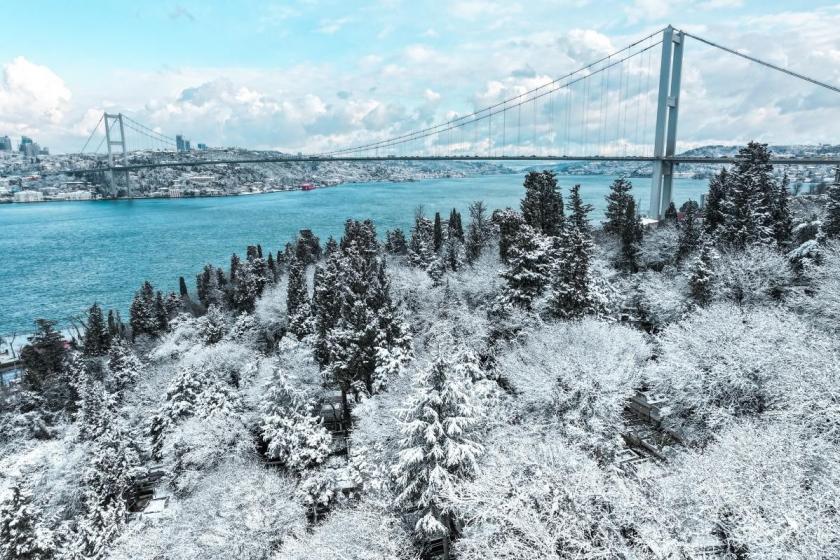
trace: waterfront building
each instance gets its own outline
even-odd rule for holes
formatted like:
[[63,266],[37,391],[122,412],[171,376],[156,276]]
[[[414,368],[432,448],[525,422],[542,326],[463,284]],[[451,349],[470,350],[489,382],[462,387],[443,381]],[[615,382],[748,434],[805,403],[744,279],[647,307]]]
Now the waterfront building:
[[12,151],[12,142],[10,136],[4,136],[0,138],[0,151]]
[[206,144],[202,143],[198,143],[197,145],[197,149],[200,150],[207,150],[208,148]]
[[40,202],[44,200],[43,193],[38,191],[28,190],[24,190],[14,193],[13,198],[14,202],[19,202],[23,203],[32,202]]
[[71,191],[73,192],[64,193],[63,198],[66,200],[71,200],[75,201],[82,200],[92,200],[92,195],[90,191],[83,190]]

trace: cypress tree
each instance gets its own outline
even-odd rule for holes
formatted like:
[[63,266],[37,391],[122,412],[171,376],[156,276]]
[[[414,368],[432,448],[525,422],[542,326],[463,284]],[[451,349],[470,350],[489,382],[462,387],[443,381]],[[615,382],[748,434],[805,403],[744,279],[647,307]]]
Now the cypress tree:
[[130,309],[130,323],[132,330],[132,339],[140,334],[148,334],[152,335],[159,331],[159,319],[156,313],[156,305],[154,289],[147,280],[136,293],[132,302]]
[[404,232],[400,228],[396,228],[392,231],[388,232],[387,237],[388,242],[386,249],[391,253],[395,255],[404,255],[409,251]]
[[450,214],[448,225],[448,236],[451,237],[453,236],[457,238],[462,242],[464,241],[464,232],[461,219],[461,215],[454,207]]
[[603,224],[603,230],[607,233],[620,235],[625,229],[625,220],[627,213],[627,206],[633,198],[631,194],[632,185],[630,181],[622,177],[615,180],[610,188],[610,193],[606,196],[607,206],[605,213],[605,220]]
[[684,218],[680,226],[679,233],[677,254],[676,256],[678,261],[682,260],[699,248],[702,231],[699,223],[697,219],[698,209],[697,204],[685,204]]
[[277,280],[277,268],[274,260],[273,253],[269,252],[268,257],[266,264],[270,277],[271,281],[273,282]]
[[827,189],[827,196],[828,200],[826,204],[821,226],[821,231],[824,236],[831,239],[835,239],[840,238],[840,167],[838,167],[835,177],[835,182]]
[[781,183],[778,188],[772,214],[772,220],[773,234],[778,248],[784,250],[790,245],[793,229],[793,219],[790,208],[790,203],[789,180],[787,174],[785,174]]
[[154,303],[154,315],[156,326],[154,333],[164,332],[168,330],[169,314],[163,300],[161,292],[157,291]]
[[711,234],[715,232],[717,228],[723,224],[725,220],[725,204],[729,188],[730,177],[726,169],[724,168],[710,180],[709,187],[705,202],[704,215],[704,229],[707,234]]
[[556,173],[548,170],[541,172],[529,172],[524,179],[525,196],[521,202],[521,211],[524,222],[542,234],[550,236],[557,235],[562,227],[564,216],[562,196],[557,187]]
[[189,296],[187,286],[185,280],[183,276],[179,276],[179,290],[181,298]]
[[440,213],[436,212],[434,217],[433,234],[433,246],[435,253],[439,252],[443,244],[443,233]]
[[95,302],[88,312],[88,317],[84,336],[83,351],[84,355],[90,357],[95,357],[104,355],[110,347],[110,336],[105,324],[101,308]]
[[230,277],[231,282],[235,281],[236,277],[240,264],[240,260],[238,256],[234,253],[231,257],[229,279]]
[[290,263],[287,290],[287,313],[290,319],[298,314],[309,302],[309,297],[306,283],[305,266],[300,260],[295,259]]
[[481,253],[489,235],[488,233],[489,227],[486,215],[486,207],[482,201],[475,201],[469,205],[470,218],[471,220],[467,232],[465,242],[465,254],[467,261],[471,263],[480,257]]
[[643,237],[643,230],[640,219],[636,213],[636,208],[635,201],[632,197],[627,203],[625,210],[625,216],[621,234],[621,243],[620,266],[626,270],[635,273],[638,269],[638,255],[640,248],[639,246]]

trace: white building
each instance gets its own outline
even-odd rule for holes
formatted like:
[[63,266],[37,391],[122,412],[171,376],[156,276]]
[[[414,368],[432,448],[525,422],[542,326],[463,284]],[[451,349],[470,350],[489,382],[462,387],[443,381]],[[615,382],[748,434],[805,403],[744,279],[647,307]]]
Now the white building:
[[64,193],[63,199],[67,200],[91,200],[92,198],[90,191],[82,190],[72,191],[72,192]]
[[14,202],[40,202],[44,200],[43,194],[38,191],[28,190],[25,190],[14,193]]
[[170,187],[168,190],[168,196],[171,198],[178,198],[182,197],[182,192],[179,188],[175,187]]

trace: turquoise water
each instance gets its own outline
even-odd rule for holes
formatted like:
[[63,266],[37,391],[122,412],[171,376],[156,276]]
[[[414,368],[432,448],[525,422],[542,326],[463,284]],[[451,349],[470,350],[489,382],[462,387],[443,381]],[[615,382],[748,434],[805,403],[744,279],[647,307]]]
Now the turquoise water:
[[[0,334],[32,332],[35,318],[51,318],[66,324],[67,318],[78,314],[95,301],[107,308],[118,308],[127,321],[127,309],[135,290],[143,280],[150,280],[159,290],[177,290],[178,276],[184,275],[192,292],[196,274],[205,263],[228,264],[231,252],[244,253],[247,245],[260,243],[265,250],[277,251],[302,228],[310,228],[323,239],[340,235],[346,218],[373,218],[380,234],[393,227],[409,228],[415,207],[421,203],[429,216],[439,210],[445,217],[453,206],[463,212],[466,225],[468,203],[482,199],[490,209],[518,206],[522,193],[522,174],[453,179],[426,180],[406,183],[358,183],[306,192],[299,191],[234,197],[191,199],[157,199],[0,205]],[[599,219],[612,177],[602,176],[559,177],[565,193],[573,183],[581,183],[583,198],[597,208],[592,218]],[[708,186],[704,180],[678,180],[675,185],[675,200],[679,203],[689,198],[698,199]],[[650,179],[637,179],[633,192],[646,209]]]

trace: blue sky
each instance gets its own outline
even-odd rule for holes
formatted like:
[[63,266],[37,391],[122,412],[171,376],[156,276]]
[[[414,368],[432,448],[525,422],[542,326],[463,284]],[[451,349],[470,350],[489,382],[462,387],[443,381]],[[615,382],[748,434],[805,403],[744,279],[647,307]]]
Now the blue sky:
[[[59,151],[76,149],[102,110],[121,110],[169,134],[183,132],[195,140],[217,145],[246,144],[250,147],[313,150],[386,135],[399,129],[399,122],[427,123],[473,109],[494,96],[512,94],[551,79],[669,23],[840,84],[840,5],[835,2],[791,2],[736,0],[637,0],[633,2],[483,0],[343,2],[304,0],[288,2],[118,2],[112,1],[9,3],[0,22],[0,135],[30,134]],[[829,141],[826,113],[836,101],[813,96],[813,90],[787,91],[788,83],[750,73],[744,81],[761,105],[751,109],[742,123],[725,123],[741,133],[756,134],[773,125],[802,128],[785,134],[795,141]],[[721,69],[717,56],[698,48],[685,81],[698,103],[684,130],[687,144],[727,140],[723,124],[710,126],[704,118],[731,102],[732,68]],[[720,105],[713,102],[717,85],[721,86]],[[780,97],[770,99],[765,92],[780,89]]]

